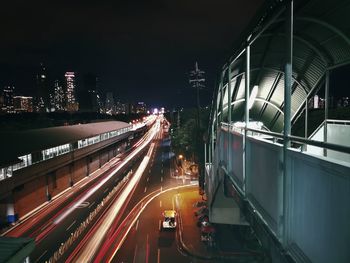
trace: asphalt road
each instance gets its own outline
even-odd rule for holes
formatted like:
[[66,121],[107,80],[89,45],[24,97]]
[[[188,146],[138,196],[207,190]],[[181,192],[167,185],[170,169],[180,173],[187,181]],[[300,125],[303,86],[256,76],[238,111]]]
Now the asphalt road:
[[160,189],[164,192],[152,200],[142,212],[140,216],[136,221],[119,250],[115,253],[112,262],[195,262],[203,262],[195,258],[190,257],[185,253],[182,250],[179,238],[181,228],[178,220],[178,227],[174,230],[161,230],[162,214],[164,210],[173,209],[179,211],[186,201],[183,194],[189,189],[184,188],[168,191],[165,190],[176,187],[190,184],[190,180],[184,180],[179,178],[171,177],[170,148],[170,139],[165,137],[159,140],[157,150],[152,157],[150,166],[143,176],[126,212],[127,214],[145,195]]
[[[35,250],[31,253],[31,262],[45,262],[58,250],[62,243],[66,241],[98,205],[130,170],[135,171],[146,153],[142,153],[139,158],[129,163],[120,171],[109,179],[96,190],[90,194],[88,193],[113,171],[115,167],[105,172],[105,174],[84,187],[76,186],[62,195],[59,203],[49,213],[44,208],[41,213],[45,213],[45,216],[33,216],[27,224],[32,224],[20,236],[31,236],[37,239]],[[173,231],[159,231],[163,210],[176,208],[176,192],[167,192],[156,198],[149,204],[135,223],[121,248],[113,258],[113,262],[149,262],[199,262],[186,256],[179,248],[178,236],[180,227]],[[156,145],[155,150],[151,156],[149,164],[142,176],[122,215],[120,215],[119,221],[123,220],[135,206],[139,203],[141,199],[157,191],[163,191],[170,188],[190,183],[188,181],[171,177],[171,166],[170,139],[163,137],[163,132],[159,132],[154,141]],[[59,261],[63,263],[78,244],[93,224],[104,224],[98,220],[100,216],[96,216],[91,223],[66,252]],[[113,246],[109,252],[113,253]],[[80,201],[83,196],[84,202]],[[66,213],[67,209],[71,211]]]

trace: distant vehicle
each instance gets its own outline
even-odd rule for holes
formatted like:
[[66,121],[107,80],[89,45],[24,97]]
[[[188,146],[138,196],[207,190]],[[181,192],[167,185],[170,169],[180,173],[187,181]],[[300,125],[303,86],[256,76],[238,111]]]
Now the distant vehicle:
[[209,223],[209,216],[205,214],[201,215],[197,218],[197,226],[199,227],[203,225],[207,225],[205,224]]
[[195,202],[193,205],[193,207],[198,207],[207,206],[205,201],[197,201],[199,202]]
[[203,206],[199,208],[194,212],[195,216],[208,215],[209,213],[209,209],[205,206]]
[[176,219],[176,211],[174,210],[165,210],[163,213],[164,219],[163,217],[162,225],[162,229],[175,229],[177,224]]

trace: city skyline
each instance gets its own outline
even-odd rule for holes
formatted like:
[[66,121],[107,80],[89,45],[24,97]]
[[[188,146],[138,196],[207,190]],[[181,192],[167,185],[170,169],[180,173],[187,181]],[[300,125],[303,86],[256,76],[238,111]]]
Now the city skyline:
[[83,75],[92,72],[100,77],[100,87],[103,92],[113,91],[126,100],[142,100],[151,106],[184,107],[196,106],[196,91],[188,84],[189,72],[193,69],[195,61],[198,61],[199,67],[206,72],[207,88],[201,91],[201,101],[207,106],[211,101],[217,73],[224,57],[228,57],[232,51],[232,46],[263,2],[262,0],[254,0],[249,3],[234,3],[226,0],[218,5],[212,5],[210,1],[193,2],[183,1],[171,3],[146,2],[128,3],[110,2],[98,3],[82,1],[54,4],[42,1],[20,3],[15,1],[4,3],[0,24],[5,25],[1,30],[4,41],[0,44],[0,86],[13,85],[24,94],[34,88],[28,84],[32,79],[40,62],[44,63],[51,75],[60,75],[67,71],[73,71]]

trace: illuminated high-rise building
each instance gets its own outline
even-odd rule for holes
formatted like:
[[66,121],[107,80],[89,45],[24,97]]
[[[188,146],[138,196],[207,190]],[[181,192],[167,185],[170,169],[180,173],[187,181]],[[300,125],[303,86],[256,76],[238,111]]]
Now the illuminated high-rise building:
[[66,90],[67,104],[71,104],[76,102],[75,99],[75,73],[73,72],[66,72],[65,75],[66,86]]
[[127,105],[118,101],[117,103],[116,101],[116,114],[126,114],[127,110],[126,107],[127,109]]
[[33,112],[33,97],[18,96],[14,96],[13,100],[14,102],[14,108],[15,112]]
[[43,63],[40,63],[40,67],[37,74],[36,75],[36,86],[37,90],[36,99],[36,110],[40,112],[45,112],[49,111],[50,105],[49,99],[48,78],[46,68]]
[[79,110],[81,111],[92,112],[101,112],[103,111],[102,106],[102,102],[101,97],[99,91],[99,81],[98,77],[94,74],[90,73],[88,73],[83,76],[82,81],[82,86],[78,87],[80,88],[79,97]]
[[78,106],[75,95],[76,90],[75,77],[75,73],[73,72],[66,72],[65,75],[66,93],[66,110],[69,111],[76,111],[78,110]]
[[53,102],[53,106],[56,112],[57,111],[64,111],[65,107],[65,94],[62,85],[61,86],[58,80],[55,80],[54,83],[54,87]]
[[135,107],[135,113],[146,113],[147,111],[147,107],[145,103],[143,102],[138,102]]
[[5,86],[5,87],[3,90],[3,102],[2,111],[3,111],[7,113],[15,113],[14,108],[14,86]]
[[105,108],[105,113],[112,115],[115,114],[116,110],[115,103],[114,104],[114,99],[113,92],[108,92],[106,93]]

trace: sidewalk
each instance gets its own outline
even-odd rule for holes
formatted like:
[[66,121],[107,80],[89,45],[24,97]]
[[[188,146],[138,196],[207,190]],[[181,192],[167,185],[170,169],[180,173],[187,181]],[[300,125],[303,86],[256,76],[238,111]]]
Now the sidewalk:
[[199,208],[192,206],[198,201],[203,201],[197,190],[196,190],[187,195],[180,212],[179,224],[180,228],[180,233],[179,237],[181,246],[185,253],[198,259],[207,260],[211,262],[270,262],[261,249],[258,242],[253,235],[249,235],[250,228],[246,227],[244,228],[230,225],[218,224],[211,224],[215,229],[214,243],[211,247],[207,242],[201,241],[201,228],[197,226],[197,218],[193,213]]

